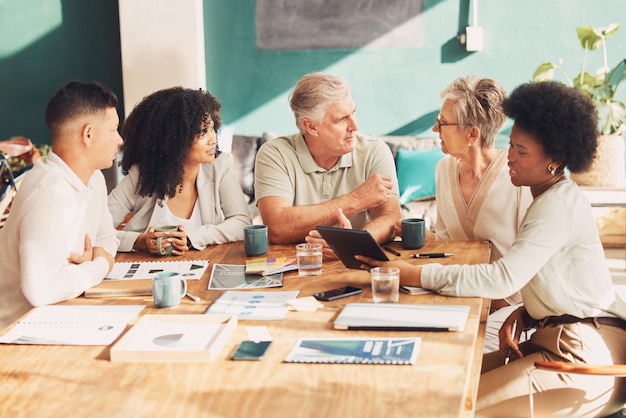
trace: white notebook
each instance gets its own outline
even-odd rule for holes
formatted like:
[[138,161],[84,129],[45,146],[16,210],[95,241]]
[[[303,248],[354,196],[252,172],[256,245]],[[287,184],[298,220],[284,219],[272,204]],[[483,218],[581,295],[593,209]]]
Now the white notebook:
[[343,330],[350,329],[413,331],[414,330],[425,331],[463,331],[468,318],[470,307],[466,305],[405,304],[357,303],[346,304],[334,322],[334,328]]

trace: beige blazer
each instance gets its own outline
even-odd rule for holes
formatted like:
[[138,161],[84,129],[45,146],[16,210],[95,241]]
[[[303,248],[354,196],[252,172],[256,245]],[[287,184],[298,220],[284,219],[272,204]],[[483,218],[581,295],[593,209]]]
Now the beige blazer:
[[[202,223],[201,227],[186,232],[194,248],[203,249],[209,245],[243,240],[243,226],[251,224],[251,220],[245,197],[232,171],[233,159],[231,154],[220,154],[212,163],[202,165],[196,181]],[[108,197],[108,206],[116,227],[132,212],[132,217],[118,234],[120,242],[118,252],[130,252],[139,234],[145,232],[149,226],[164,225],[164,207],[167,197],[160,202],[156,196],[140,196],[135,192],[139,174],[137,167],[133,166]]]

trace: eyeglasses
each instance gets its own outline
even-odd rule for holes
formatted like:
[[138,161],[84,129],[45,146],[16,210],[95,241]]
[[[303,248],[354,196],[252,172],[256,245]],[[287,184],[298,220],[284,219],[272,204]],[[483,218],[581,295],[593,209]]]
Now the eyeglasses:
[[442,122],[438,116],[436,120],[439,132],[440,131],[443,126],[458,126],[461,124],[457,123],[450,123]]

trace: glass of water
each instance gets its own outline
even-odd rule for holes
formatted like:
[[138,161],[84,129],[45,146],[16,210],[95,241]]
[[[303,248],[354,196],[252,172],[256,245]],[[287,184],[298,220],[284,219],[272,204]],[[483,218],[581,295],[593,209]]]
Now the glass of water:
[[396,303],[399,299],[399,268],[395,267],[375,267],[370,269],[370,273],[373,301],[376,303]]
[[303,243],[296,246],[296,251],[299,276],[310,276],[321,275],[322,271],[322,244]]

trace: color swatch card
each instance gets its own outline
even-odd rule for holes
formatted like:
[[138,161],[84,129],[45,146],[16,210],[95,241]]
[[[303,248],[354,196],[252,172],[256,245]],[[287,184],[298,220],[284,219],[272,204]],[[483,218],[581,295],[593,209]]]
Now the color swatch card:
[[254,274],[267,275],[294,270],[298,268],[297,264],[292,264],[297,260],[294,258],[288,258],[284,257],[276,258],[266,258],[258,258],[246,260],[246,265],[245,270],[246,274]]

